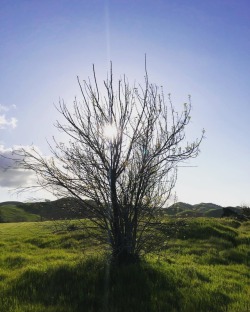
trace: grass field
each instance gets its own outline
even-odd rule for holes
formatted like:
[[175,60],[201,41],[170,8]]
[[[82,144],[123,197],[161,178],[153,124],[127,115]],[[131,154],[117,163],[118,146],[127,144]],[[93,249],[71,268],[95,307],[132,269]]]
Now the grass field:
[[120,268],[112,267],[107,260],[106,248],[87,236],[85,232],[78,231],[64,232],[54,232],[53,222],[15,223],[0,224],[0,312],[72,312],[93,311],[128,312],[133,311],[164,312],[168,311],[193,312],[211,311],[244,312],[250,311],[250,222],[241,223],[231,220],[195,218],[197,219],[169,219],[168,223],[169,233],[169,239],[160,252],[144,256],[141,263]]

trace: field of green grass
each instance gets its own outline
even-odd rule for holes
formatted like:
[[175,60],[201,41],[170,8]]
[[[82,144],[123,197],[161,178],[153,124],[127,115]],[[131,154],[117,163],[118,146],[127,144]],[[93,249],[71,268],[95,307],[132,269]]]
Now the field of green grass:
[[0,312],[81,312],[85,311],[102,312],[108,311],[113,312],[160,312],[200,312],[204,311],[211,312],[245,312],[250,311],[250,221],[242,223],[233,220],[204,218],[188,219],[173,219],[166,220],[168,239],[159,252],[149,254],[143,257],[141,263],[120,268],[114,267],[107,262],[107,249],[96,241],[89,238],[86,232],[77,230],[69,232],[63,231],[55,231],[53,222],[15,223],[0,223]]

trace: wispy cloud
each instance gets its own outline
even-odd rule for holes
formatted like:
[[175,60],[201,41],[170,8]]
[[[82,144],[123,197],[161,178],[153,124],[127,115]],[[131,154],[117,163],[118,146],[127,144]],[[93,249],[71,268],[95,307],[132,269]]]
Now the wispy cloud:
[[0,115],[0,129],[4,129],[9,126],[14,129],[15,128],[17,127],[17,122],[18,120],[14,117],[9,118],[11,119],[7,119],[5,115]]
[[1,105],[0,103],[0,112],[6,112],[12,109],[16,109],[17,108],[15,104],[13,104],[9,106]]
[[17,118],[13,117],[7,118],[9,117],[6,117],[5,113],[11,110],[16,108],[16,106],[14,105],[9,106],[5,106],[0,104],[0,113],[3,113],[1,114],[0,115],[0,129],[6,129],[7,127],[11,127],[13,129],[17,127],[17,122],[18,122]]
[[0,112],[5,112],[9,110],[9,108],[0,104]]

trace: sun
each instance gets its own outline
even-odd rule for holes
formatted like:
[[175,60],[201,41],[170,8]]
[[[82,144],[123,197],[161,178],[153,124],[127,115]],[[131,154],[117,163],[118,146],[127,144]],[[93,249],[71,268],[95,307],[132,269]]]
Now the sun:
[[109,124],[107,124],[103,129],[103,133],[105,138],[112,140],[116,138],[115,137],[117,136],[118,131],[115,125]]

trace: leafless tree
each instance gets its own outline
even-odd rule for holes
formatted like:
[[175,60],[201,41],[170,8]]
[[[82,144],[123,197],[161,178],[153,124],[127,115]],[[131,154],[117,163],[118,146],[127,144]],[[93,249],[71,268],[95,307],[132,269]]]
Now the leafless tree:
[[22,150],[21,164],[23,168],[34,171],[37,175],[40,186],[53,191],[59,196],[71,196],[77,199],[82,205],[84,214],[92,219],[96,226],[105,234],[112,251],[113,259],[119,263],[137,259],[140,253],[150,242],[154,237],[155,221],[163,207],[165,207],[176,181],[177,165],[181,162],[197,156],[204,133],[192,143],[188,143],[185,138],[185,129],[190,120],[191,102],[185,103],[182,113],[176,112],[172,104],[170,95],[165,99],[162,88],[149,82],[146,65],[145,69],[145,80],[143,85],[131,85],[125,76],[114,83],[111,63],[110,72],[103,85],[104,95],[101,95],[100,85],[97,81],[95,69],[93,65],[93,79],[82,82],[78,81],[83,100],[79,102],[75,99],[73,106],[69,108],[63,101],[59,101],[58,111],[63,116],[66,123],[57,121],[56,127],[67,135],[69,139],[68,143],[55,141],[50,147],[53,157],[45,157],[35,150],[31,151]]

